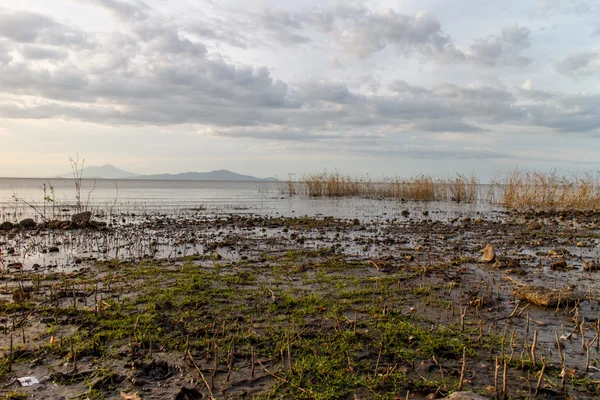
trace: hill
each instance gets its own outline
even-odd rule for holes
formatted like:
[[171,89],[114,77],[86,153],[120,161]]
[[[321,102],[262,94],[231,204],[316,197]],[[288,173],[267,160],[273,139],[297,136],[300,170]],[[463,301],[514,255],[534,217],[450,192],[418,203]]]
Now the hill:
[[136,179],[163,180],[198,180],[221,181],[277,181],[277,179],[270,177],[262,179],[248,175],[239,174],[234,172],[221,169],[223,170],[216,170],[208,172],[189,172],[174,174],[158,174],[137,176]]
[[[120,169],[111,165],[107,164],[102,166],[88,166],[83,168],[82,173],[82,177],[85,179],[118,179],[133,178],[138,176],[138,174]],[[73,173],[68,173],[57,176],[60,178],[73,178]]]

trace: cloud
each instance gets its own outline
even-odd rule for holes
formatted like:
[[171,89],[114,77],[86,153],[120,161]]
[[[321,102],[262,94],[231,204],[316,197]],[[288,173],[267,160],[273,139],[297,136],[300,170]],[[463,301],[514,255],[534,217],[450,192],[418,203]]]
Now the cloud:
[[347,7],[338,9],[336,15],[337,25],[331,30],[330,35],[349,53],[363,58],[391,46],[407,56],[416,53],[426,59],[431,59],[443,61],[455,61],[464,57],[454,46],[450,37],[444,34],[439,22],[426,12],[420,12],[413,16],[409,16],[398,13],[390,9],[374,12],[361,8],[351,8]]
[[591,51],[572,54],[555,64],[556,70],[560,73],[571,77],[575,79],[582,79],[594,76],[600,76],[600,50],[596,49]]
[[595,2],[592,0],[538,0],[535,12],[540,15],[547,16],[551,14],[569,14],[584,15],[590,13],[594,8]]
[[270,32],[272,39],[285,46],[306,44],[314,41],[313,37],[318,31],[339,46],[344,52],[359,59],[364,59],[389,48],[407,57],[415,56],[426,62],[432,62],[440,64],[469,63],[484,67],[493,67],[498,65],[525,66],[531,63],[531,59],[520,54],[530,46],[530,30],[517,24],[508,25],[498,34],[475,40],[468,49],[462,50],[456,47],[450,36],[443,31],[441,23],[425,10],[409,16],[390,9],[372,10],[365,7],[347,6],[340,6],[332,8],[319,8],[307,9],[297,12],[268,8],[256,17],[259,22],[254,28],[257,30],[264,29]]
[[412,96],[430,94],[430,91],[422,87],[418,87],[410,85],[403,80],[399,79],[391,83],[388,87],[391,91],[395,92],[401,95],[408,95]]
[[383,148],[378,148],[370,149],[373,153],[382,155],[395,157],[400,156],[415,158],[434,159],[457,159],[461,160],[466,159],[513,159],[519,158],[509,153],[494,150],[488,147],[480,146],[450,146],[445,144],[433,145],[425,145],[405,144]]
[[558,97],[556,101],[549,104],[533,105],[528,107],[528,123],[532,125],[547,127],[559,132],[568,133],[585,133],[596,136],[600,134],[600,95],[576,94]]
[[59,23],[52,19],[43,15],[29,12],[21,11],[3,10],[0,13],[0,36],[15,42],[26,43],[34,43],[48,45],[86,47],[90,45],[87,40],[84,34]]
[[544,101],[554,96],[554,94],[544,91],[535,89],[533,83],[530,79],[527,79],[521,86],[518,90],[521,95],[529,99],[539,101]]
[[360,96],[354,95],[349,89],[346,84],[340,81],[332,81],[322,80],[318,81],[314,80],[308,80],[306,81],[300,82],[298,90],[300,94],[305,101],[313,103],[317,101],[321,101],[329,103],[342,104],[349,104],[360,100]]
[[116,0],[78,0],[78,1],[95,5],[105,8],[119,18],[125,20],[130,21],[131,19],[140,20],[146,20],[149,16],[150,9],[144,2],[137,0],[129,0],[128,2]]
[[[380,141],[403,135],[452,132],[486,135],[490,131],[506,127],[543,128],[547,131],[599,134],[600,107],[595,96],[549,94],[535,89],[530,79],[514,91],[496,83],[464,85],[441,83],[424,87],[399,79],[386,84],[388,90],[378,90],[378,82],[366,82],[371,91],[351,86],[343,79],[303,78],[277,79],[269,68],[233,62],[189,32],[189,26],[157,17],[149,7],[133,2],[126,5],[116,1],[94,0],[94,4],[110,9],[119,18],[133,17],[134,21],[118,26],[119,31],[80,35],[87,48],[51,45],[48,37],[70,37],[61,34],[73,31],[44,16],[27,13],[27,20],[40,21],[40,25],[7,34],[0,44],[0,117],[17,119],[66,119],[118,126],[157,126],[184,125],[210,127],[212,136],[298,142],[342,142],[360,149],[368,141]],[[453,60],[487,66],[526,63],[519,53],[529,46],[530,31],[518,25],[508,25],[500,34],[487,37],[464,60],[436,20],[424,12],[411,17],[392,11],[372,11],[355,7],[344,7],[333,10],[318,9],[289,14],[272,11],[267,29],[276,32],[288,24],[292,33],[312,27],[361,58],[388,47],[439,62]],[[459,151],[483,158],[491,152],[478,148]],[[23,55],[12,60],[12,52]],[[524,98],[537,101],[520,102]],[[40,63],[27,60],[45,60]]]
[[10,47],[6,44],[0,41],[0,65],[4,64],[8,64],[12,59],[11,51]]
[[27,45],[22,48],[20,54],[25,58],[29,60],[63,60],[68,57],[68,52],[65,51],[59,48],[33,45]]
[[335,8],[316,8],[294,13],[279,9],[268,9],[261,17],[261,27],[271,31],[279,42],[285,45],[310,43],[309,28],[321,33],[338,45],[347,53],[358,58],[366,58],[389,47],[407,56],[415,54],[424,59],[442,62],[454,62],[464,59],[464,55],[454,47],[451,38],[443,33],[440,22],[423,10],[413,16],[398,13],[391,9],[372,11],[363,7],[339,6]]
[[328,60],[328,64],[329,68],[333,69],[337,69],[341,70],[345,69],[344,65],[343,64],[338,58],[334,56],[330,56]]
[[260,23],[263,28],[276,34],[276,40],[285,45],[297,45],[307,43],[311,41],[309,37],[300,33],[304,27],[303,15],[296,13],[288,12],[280,9],[268,8],[264,13],[260,15]]
[[468,59],[477,64],[492,67],[500,64],[504,65],[524,67],[530,64],[532,60],[519,53],[530,46],[530,36],[531,32],[528,28],[519,26],[518,24],[512,24],[502,29],[501,34],[495,35],[491,35],[486,38],[476,40],[469,48],[467,52]]
[[488,130],[465,122],[461,120],[455,120],[443,119],[441,120],[431,120],[421,121],[414,124],[413,126],[413,130],[423,132],[423,131],[430,132],[451,132],[474,133],[478,133],[487,131]]

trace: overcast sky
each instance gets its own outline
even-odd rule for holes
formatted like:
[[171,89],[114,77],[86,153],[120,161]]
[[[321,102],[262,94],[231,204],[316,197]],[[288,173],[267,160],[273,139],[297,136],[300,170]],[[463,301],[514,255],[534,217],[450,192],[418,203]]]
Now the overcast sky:
[[362,1],[312,0],[25,0],[0,0],[0,176],[48,176],[69,171],[68,157],[79,153],[88,165],[110,164],[137,173],[204,171],[224,168],[247,174],[287,178],[288,174],[332,170],[375,177],[425,173],[476,172],[485,179],[495,172],[518,166],[531,169],[596,170],[600,168],[600,4],[595,0],[377,0]]

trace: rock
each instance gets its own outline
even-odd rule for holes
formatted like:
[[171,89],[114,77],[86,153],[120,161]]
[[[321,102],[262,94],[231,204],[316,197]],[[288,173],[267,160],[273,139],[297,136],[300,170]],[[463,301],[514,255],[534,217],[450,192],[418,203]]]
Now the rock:
[[15,227],[13,226],[15,225],[8,221],[1,223],[0,226],[0,230],[9,231]]
[[91,220],[92,214],[89,210],[84,212],[78,213],[71,216],[71,221],[76,224],[84,226],[88,224]]
[[401,213],[402,216],[406,218],[409,217],[410,213],[408,210],[403,210]]
[[584,261],[583,264],[583,270],[586,271],[593,271],[600,270],[600,263],[597,262],[592,260],[593,261]]
[[552,263],[549,268],[551,269],[549,270],[563,270],[567,268],[567,264],[565,260],[563,259],[557,261]]
[[489,400],[489,398],[479,395],[473,392],[463,391],[459,392],[455,392],[444,398],[441,400]]
[[65,230],[70,229],[72,225],[71,222],[67,221],[62,221],[59,227],[61,230]]
[[51,246],[50,248],[49,246],[48,252],[51,253],[55,253],[59,252],[59,248],[56,246]]
[[507,267],[511,269],[521,268],[520,267],[520,262],[518,259],[510,258],[508,261]]
[[570,254],[570,253],[567,249],[563,248],[555,248],[557,249],[552,249],[548,251],[548,255],[552,256],[553,257],[563,257]]
[[482,256],[481,261],[485,263],[491,263],[495,261],[496,257],[495,251],[493,246],[492,245],[488,243],[482,251],[483,255]]
[[30,299],[30,292],[28,292],[21,288],[20,288],[13,290],[13,294],[12,296],[13,302],[18,303],[22,303],[27,300]]
[[21,228],[26,229],[33,229],[37,226],[36,222],[32,219],[30,218],[26,218],[28,219],[21,220],[19,224]]
[[527,301],[536,305],[548,307],[566,306],[580,301],[581,296],[570,288],[562,289],[554,289],[536,285],[529,285],[518,283],[518,287],[512,291],[520,300]]
[[180,391],[172,398],[175,400],[199,400],[204,399],[204,398],[203,394],[199,391],[197,389],[193,388],[182,387]]
[[45,227],[48,229],[57,229],[57,228],[60,223],[60,221],[56,220],[46,221]]

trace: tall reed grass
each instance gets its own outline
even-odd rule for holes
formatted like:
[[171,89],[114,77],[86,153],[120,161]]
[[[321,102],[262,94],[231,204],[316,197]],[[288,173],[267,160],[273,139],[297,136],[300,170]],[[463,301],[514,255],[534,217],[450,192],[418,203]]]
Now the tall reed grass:
[[353,197],[423,201],[452,201],[470,203],[482,201],[504,205],[508,208],[522,210],[527,209],[550,210],[600,210],[600,173],[585,172],[581,174],[559,175],[555,171],[547,172],[529,171],[514,169],[498,175],[490,185],[482,186],[475,175],[456,174],[446,177],[436,177],[429,175],[419,175],[407,178],[362,179],[339,173],[326,172],[305,175],[299,182],[287,181],[287,195],[297,194],[312,197]]
[[494,183],[500,194],[500,202],[509,208],[518,209],[575,210],[600,210],[600,174],[588,172],[580,174],[560,175],[553,171],[549,172],[529,171],[514,169],[496,179]]
[[362,179],[336,172],[328,172],[324,172],[304,175],[299,182],[287,181],[284,191],[289,195],[299,194],[311,197],[355,197],[385,199],[412,200],[421,201],[443,201],[474,202],[479,200],[479,181],[475,175],[466,175],[458,174],[448,178],[439,178],[428,175],[419,175],[408,178],[383,178],[376,180],[370,178]]

